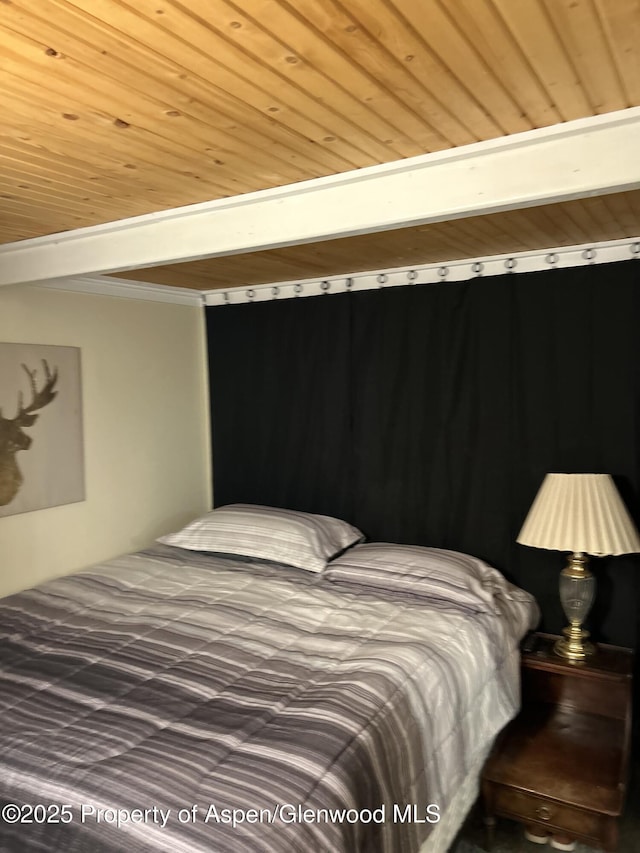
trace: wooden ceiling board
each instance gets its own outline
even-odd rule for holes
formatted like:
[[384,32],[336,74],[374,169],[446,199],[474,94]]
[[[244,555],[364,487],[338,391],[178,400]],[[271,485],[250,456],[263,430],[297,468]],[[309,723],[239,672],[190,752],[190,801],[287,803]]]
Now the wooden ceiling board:
[[[391,129],[370,109],[364,106],[332,80],[325,83],[328,93],[321,89],[317,99],[313,90],[317,85],[317,73],[310,63],[305,63],[304,80],[291,79],[291,67],[301,62],[297,55],[282,47],[277,55],[263,57],[240,49],[221,34],[209,20],[213,6],[208,0],[196,0],[186,8],[176,2],[166,2],[154,10],[151,4],[143,6],[134,1],[131,5],[110,0],[73,0],[73,5],[84,10],[88,14],[97,14],[126,40],[132,38],[148,52],[159,52],[184,73],[196,75],[210,86],[214,96],[221,90],[243,105],[245,114],[256,109],[265,114],[274,105],[278,111],[278,119],[300,134],[309,135],[317,142],[326,141],[327,126],[332,124],[337,129],[334,141],[344,145],[352,157],[361,158],[364,153],[373,158],[394,159],[409,154],[396,151],[380,143]],[[357,119],[366,114],[366,128],[364,133],[350,113],[355,109]],[[349,137],[359,130],[358,146],[353,145]],[[312,85],[312,90],[305,89],[305,85]]]
[[[159,133],[162,129],[150,118],[145,129],[135,129],[129,134],[111,135],[112,115],[126,112],[114,102],[110,113],[92,107],[92,91],[85,89],[82,106],[83,126],[76,135],[76,139],[85,139],[92,143],[98,134],[104,139],[105,147],[111,149],[111,157],[117,152],[117,159],[98,161],[93,167],[91,179],[101,167],[108,175],[109,182],[126,181],[131,188],[132,178],[129,170],[138,172],[137,178],[151,184],[145,191],[152,192],[155,170],[162,167],[165,186],[170,186],[171,176],[177,178],[177,186],[184,186],[184,177],[190,177],[202,182],[206,191],[233,194],[244,189],[238,179],[215,176],[217,160],[212,158],[210,167],[203,169],[203,164],[197,147],[199,140],[196,132],[188,136],[177,126],[170,132]],[[28,100],[39,104],[41,125],[47,123],[59,146],[63,146],[65,139],[56,134],[58,126],[56,113],[66,104],[64,92],[49,91],[46,104],[39,100],[36,80],[27,81],[10,80],[5,88],[3,104],[12,97],[16,114],[20,108],[14,99]],[[251,170],[263,180],[273,179],[273,162],[269,162],[256,151],[249,161],[240,147],[238,151],[225,153],[217,149],[238,175]],[[292,181],[301,179],[302,172],[291,165],[286,173]],[[136,164],[128,163],[132,143],[137,147]],[[50,110],[54,110],[53,121],[46,122]],[[57,144],[49,141],[50,148]]]
[[545,3],[538,0],[518,0],[517,5],[508,0],[495,0],[496,5],[523,54],[543,84],[548,95],[553,94],[553,100],[564,120],[570,120],[588,114],[594,114],[587,89],[582,85],[576,70],[576,64],[568,54],[558,32],[558,27],[555,15],[549,15]]
[[[471,143],[479,139],[502,135],[501,127],[486,112],[479,110],[477,102],[457,79],[448,67],[439,62],[435,54],[396,11],[380,0],[350,2],[348,15],[337,3],[325,0],[317,4],[304,4],[306,20],[342,51],[349,63],[346,78],[351,86],[354,72],[360,66],[368,76],[369,89],[383,89],[394,103],[403,104],[421,118],[424,125],[436,130],[437,138],[421,150],[426,151]],[[373,100],[371,93],[362,92],[370,104]],[[394,117],[393,126],[398,127]]]
[[579,84],[588,96],[591,109],[596,113],[604,113],[623,109],[626,102],[625,95],[611,49],[596,8],[590,0],[544,0],[548,18],[556,23],[554,29],[563,45],[566,55],[570,57],[579,80]]
[[442,0],[442,5],[480,55],[489,69],[495,69],[502,83],[534,127],[541,127],[562,122],[562,116],[555,105],[549,98],[542,83],[529,63],[492,0]]
[[371,270],[437,263],[471,257],[482,257],[635,237],[640,233],[640,190],[604,196],[388,231],[303,245],[118,273],[116,278],[143,281],[202,290],[220,289],[313,278],[320,278]]
[[[266,123],[259,112],[252,113],[239,98],[226,95],[220,87],[185,72],[183,67],[148,49],[123,33],[54,0],[57,23],[74,27],[78,18],[87,31],[80,45],[65,31],[39,20],[34,28],[34,36],[58,44],[63,49],[56,57],[75,64],[74,73],[89,76],[94,70],[99,73],[101,85],[105,79],[112,90],[124,92],[132,98],[132,104],[147,100],[152,93],[158,115],[173,118],[192,118],[203,124],[212,135],[208,141],[211,148],[205,152],[219,154],[240,147],[241,152],[248,149],[253,157],[261,155],[254,142],[242,142],[242,134],[256,132],[259,126],[269,144],[269,156],[285,163],[295,162],[302,140],[272,120]],[[352,168],[357,164],[348,159],[339,158],[329,151],[315,150],[309,140],[304,153],[305,163],[317,161],[318,170]],[[74,50],[76,57],[64,53],[64,49]],[[73,15],[70,21],[63,18],[67,13]],[[241,119],[246,120],[246,126],[242,126]]]
[[[454,9],[448,11],[438,3],[427,4],[415,3],[410,0],[394,0],[394,5],[411,28],[422,35],[423,49],[431,50],[443,67],[448,67],[458,82],[473,98],[475,112],[490,118],[499,129],[499,135],[485,127],[479,126],[475,130],[479,139],[524,131],[533,128],[531,121],[518,105],[502,79],[499,68],[494,68],[485,61],[477,49],[473,38],[469,39],[459,24],[460,13]],[[466,115],[463,105],[456,107],[459,115]],[[448,89],[442,88],[441,95],[446,92],[448,97]]]
[[[640,0],[265,0],[142,0],[1,0],[0,11],[0,243],[6,243],[340,173],[640,105]],[[622,237],[640,231],[636,196],[626,193],[568,206],[546,206],[522,212],[405,230],[420,238],[416,252],[429,235],[428,257],[457,252],[486,255],[489,244],[525,248]],[[368,253],[367,266],[392,266],[395,256],[428,262],[392,233],[189,264],[130,274],[147,281],[155,275],[181,279],[189,269],[200,287],[220,286],[222,272],[240,284],[329,274],[339,262],[342,269],[359,270]]]
[[620,0],[616,3],[609,0],[593,0],[596,9],[610,48],[611,57],[618,73],[627,104],[637,104],[640,97],[640,52],[637,48],[640,44],[640,0]]

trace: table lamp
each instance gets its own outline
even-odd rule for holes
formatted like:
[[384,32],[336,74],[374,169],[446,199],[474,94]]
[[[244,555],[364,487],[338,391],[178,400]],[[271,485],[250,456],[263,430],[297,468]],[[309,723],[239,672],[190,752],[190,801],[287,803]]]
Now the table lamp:
[[640,552],[640,536],[609,474],[575,474],[549,473],[545,477],[517,538],[518,543],[539,548],[571,552],[566,567],[560,572],[559,597],[570,626],[563,629],[564,636],[555,643],[554,650],[557,655],[574,662],[581,661],[596,651],[594,645],[586,641],[590,634],[581,627],[590,611],[595,595],[596,581],[588,566],[588,555],[603,556]]

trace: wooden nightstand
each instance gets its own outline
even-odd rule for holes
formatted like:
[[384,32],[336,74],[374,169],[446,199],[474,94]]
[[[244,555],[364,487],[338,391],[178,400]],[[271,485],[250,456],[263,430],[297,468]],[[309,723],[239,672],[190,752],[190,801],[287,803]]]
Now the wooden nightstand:
[[618,832],[617,821],[623,810],[627,782],[631,727],[631,690],[632,652],[615,646],[598,645],[598,653],[583,663],[572,664],[553,654],[554,635],[538,634],[537,649],[522,654],[522,712],[499,735],[483,772],[482,786],[489,846],[496,815],[505,816],[546,831],[570,836],[611,853],[616,849]]

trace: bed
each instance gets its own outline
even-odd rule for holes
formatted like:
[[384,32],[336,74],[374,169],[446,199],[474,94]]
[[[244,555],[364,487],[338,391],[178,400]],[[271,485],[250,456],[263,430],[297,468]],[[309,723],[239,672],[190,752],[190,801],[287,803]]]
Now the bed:
[[[478,772],[496,734],[515,714],[519,704],[518,643],[539,618],[535,601],[479,560],[452,552],[362,542],[359,532],[329,545],[310,568],[290,564],[289,537],[265,534],[266,552],[231,554],[205,543],[199,530],[191,542],[169,537],[154,546],[0,600],[0,850],[4,853],[109,853],[157,851],[176,853],[321,853],[445,853],[476,793]],[[228,524],[225,534],[239,552],[251,551]]]

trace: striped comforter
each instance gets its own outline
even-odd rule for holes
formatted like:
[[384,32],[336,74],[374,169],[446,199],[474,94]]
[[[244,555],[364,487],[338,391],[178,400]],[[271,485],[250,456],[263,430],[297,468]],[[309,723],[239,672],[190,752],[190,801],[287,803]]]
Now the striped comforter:
[[466,774],[473,759],[516,712],[519,682],[509,653],[537,616],[534,602],[497,601],[501,614],[473,613],[442,602],[416,604],[406,597],[332,584],[322,576],[274,564],[246,562],[161,545],[0,600],[0,852],[125,853],[164,851],[168,853],[399,853],[418,850]]

